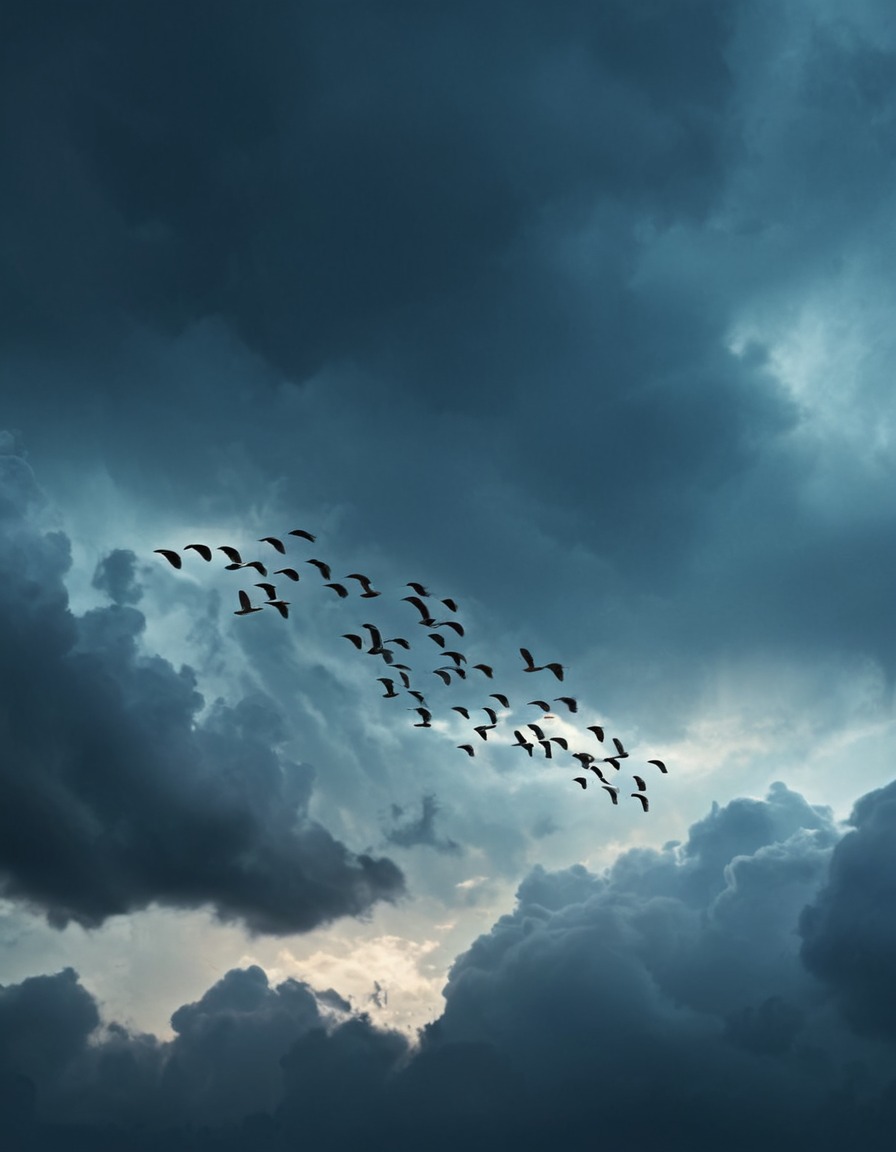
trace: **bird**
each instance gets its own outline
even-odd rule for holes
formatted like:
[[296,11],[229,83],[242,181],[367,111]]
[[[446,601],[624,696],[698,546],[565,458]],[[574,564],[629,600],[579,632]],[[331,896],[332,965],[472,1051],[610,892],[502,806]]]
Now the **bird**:
[[281,570],[276,570],[274,574],[282,574],[287,576],[292,581],[297,583],[300,579],[300,575],[298,571],[292,568],[286,568]]
[[578,777],[574,778],[574,782],[579,783],[583,789],[587,789],[587,779],[583,777]]
[[359,652],[362,648],[364,643],[361,637],[355,634],[342,634],[344,638],[349,639]]
[[629,754],[626,752],[622,743],[617,737],[613,737],[612,741],[617,751],[618,758],[627,758]]
[[653,759],[648,761],[648,763],[655,765],[658,767],[661,773],[666,774],[668,773],[668,769],[662,760]]
[[383,643],[388,644],[395,644],[406,650],[410,650],[411,645],[407,640],[401,637],[394,637],[388,639]]
[[259,538],[259,542],[266,542],[270,544],[281,554],[285,554],[286,550],[283,542],[279,539],[272,536]]
[[369,654],[378,654],[384,649],[383,641],[381,633],[377,627],[369,623],[366,623],[361,626],[369,632],[372,647],[368,650]]
[[549,740],[539,740],[539,744],[544,748],[545,758],[549,759],[553,758],[551,745]]
[[618,805],[618,796],[619,788],[605,784],[602,785],[602,789],[608,792],[614,805]]
[[537,706],[541,707],[544,712],[547,713],[551,711],[550,706],[547,702],[540,700],[527,701],[527,705]]
[[229,570],[245,568],[252,568],[260,575],[264,577],[268,575],[266,567],[259,561],[252,561],[248,562],[226,566]]
[[583,767],[586,768],[594,761],[595,757],[586,752],[573,753],[573,758],[579,760]]
[[633,775],[633,779],[639,791],[644,792],[646,789],[646,783],[641,777],[637,775]]
[[[410,680],[406,671],[404,671],[401,667],[396,665],[395,667],[398,671],[398,673],[402,681],[403,687],[408,690],[410,689]],[[420,693],[411,693],[416,696],[420,696]]]
[[605,784],[608,784],[608,782],[602,771],[596,764],[591,763],[585,766],[597,775],[600,780]]
[[444,648],[446,643],[445,639],[437,633],[429,633],[429,638],[442,648]]
[[212,551],[209,546],[202,544],[192,544],[185,546],[184,550],[195,550],[205,561],[210,562],[212,558]]
[[288,607],[289,603],[281,599],[271,599],[266,602],[266,606],[270,606],[275,607],[280,614],[284,619],[288,617]]
[[649,800],[647,796],[642,793],[639,792],[631,794],[631,798],[637,798],[641,802],[643,810],[646,814],[649,810]]
[[306,539],[310,542],[315,542],[316,536],[302,529],[297,529],[289,531],[289,534]]
[[431,596],[429,592],[421,583],[413,582],[406,582],[406,586],[411,588],[418,596],[423,597]]
[[549,738],[553,742],[560,746],[563,750],[568,751],[568,741],[563,737],[554,736]]
[[348,590],[342,583],[328,582],[323,586],[333,589],[340,598],[347,598],[349,594]]
[[[410,690],[408,685],[404,685],[408,690],[408,694],[417,700],[421,706],[426,706],[426,701],[424,696],[421,692],[414,690]],[[406,675],[401,673],[400,673],[402,675]]]
[[462,663],[466,663],[467,659],[462,653],[445,649],[444,655],[451,658],[458,667]]
[[528,650],[524,648],[520,648],[519,651],[526,665],[524,671],[529,672],[540,670],[535,666],[533,658]]
[[450,598],[440,600],[442,604],[449,608],[449,610],[455,613],[458,611],[458,607],[457,602]]
[[556,661],[542,666],[544,670],[548,670],[552,672],[559,681],[563,681],[564,677],[564,666]]
[[494,693],[489,696],[495,699],[505,708],[509,708],[510,706],[508,698],[504,695],[499,693]]
[[620,763],[618,757],[606,757],[601,761],[605,763],[610,763],[617,771],[620,770]]
[[465,635],[465,631],[463,627],[459,622],[451,620],[438,623],[435,627],[445,627],[452,628],[458,635],[462,637]]
[[415,727],[424,728],[430,728],[431,726],[432,713],[428,710],[422,707],[420,707],[412,710],[419,713],[421,717],[421,722],[413,725]]
[[241,607],[240,610],[236,610],[233,614],[240,615],[245,615],[254,612],[258,612],[262,611],[262,607],[252,607],[248,593],[243,590],[239,590],[238,595]]
[[446,671],[439,669],[433,670],[433,674],[437,675],[443,680],[446,685],[450,685],[451,681],[450,675]]
[[468,709],[462,706],[452,706],[451,710],[456,711],[466,719],[470,720],[470,715]]
[[431,616],[427,607],[421,599],[417,596],[402,597],[403,601],[411,603],[421,614],[421,623],[428,627],[433,627],[436,623],[435,619]]
[[518,730],[514,730],[514,735],[516,738],[516,743],[512,746],[519,746],[525,749],[531,758],[533,751],[533,744],[525,739],[524,735]]
[[602,727],[597,725],[591,725],[586,729],[593,732],[598,740],[601,744],[604,740],[604,731]]
[[180,556],[176,551],[165,549],[155,549],[154,552],[161,555],[176,569],[182,569],[182,561]]
[[264,582],[260,582],[253,585],[263,589],[270,600],[276,599],[276,590],[273,584]]
[[305,562],[316,567],[317,567],[321,574],[324,581],[329,581],[331,576],[331,569],[328,564],[320,560],[311,558]]
[[495,728],[494,724],[490,725],[485,725],[475,726],[473,730],[484,740],[487,740],[487,733]]
[[235,548],[228,546],[221,546],[216,549],[221,551],[235,564],[242,564],[242,558],[240,552]]
[[397,698],[399,694],[394,691],[394,683],[391,679],[385,678],[377,678],[379,682],[383,684],[386,689],[386,692],[383,698]]
[[563,696],[565,697],[554,698],[555,702],[563,702],[571,713],[576,713],[578,710],[578,704],[575,698]]
[[466,679],[466,671],[457,664],[450,666],[446,666],[440,670],[452,673],[461,679]]
[[472,666],[474,669],[482,671],[485,676],[491,680],[493,677],[493,668],[490,666],[483,663],[479,663]]
[[493,725],[497,725],[497,714],[495,710],[487,706],[483,706],[481,710],[485,711]]
[[527,726],[531,731],[533,731],[538,739],[541,740],[546,739],[543,731],[538,725],[529,723]]
[[468,756],[473,757],[475,756],[475,750],[472,744],[464,744],[456,747],[467,752]]
[[346,575],[345,579],[352,579],[356,580],[360,583],[363,590],[361,594],[363,598],[372,598],[380,595],[380,592],[373,590],[371,584],[370,578],[360,573],[354,573]]

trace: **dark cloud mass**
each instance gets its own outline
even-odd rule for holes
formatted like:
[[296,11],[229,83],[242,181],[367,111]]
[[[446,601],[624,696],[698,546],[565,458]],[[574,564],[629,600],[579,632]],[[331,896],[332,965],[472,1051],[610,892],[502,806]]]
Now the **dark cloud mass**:
[[[520,885],[516,907],[456,961],[447,985],[445,1010],[412,1049],[400,1035],[379,1030],[365,1017],[326,1008],[332,997],[293,980],[272,988],[260,968],[231,971],[198,1001],[174,1012],[175,1039],[164,1043],[114,1027],[94,1039],[97,1011],[71,971],[0,990],[0,1021],[14,1041],[0,1050],[5,1092],[27,1118],[37,1148],[55,1148],[54,1134],[77,1122],[86,1149],[103,1148],[98,1122],[108,1118],[146,1142],[136,1147],[241,1147],[250,1130],[264,1148],[367,1146],[376,1149],[494,1147],[496,1139],[517,1148],[593,1148],[595,1124],[609,1147],[783,1149],[797,1144],[832,1152],[850,1146],[881,1152],[890,1144],[896,1096],[896,1055],[891,1028],[879,1042],[831,1007],[858,984],[852,971],[830,968],[821,986],[800,959],[800,909],[825,907],[834,886],[845,908],[858,899],[869,928],[860,943],[867,971],[890,970],[889,894],[842,864],[847,853],[860,854],[869,870],[886,869],[890,850],[874,823],[887,819],[889,800],[879,792],[860,800],[855,830],[841,840],[828,812],[777,784],[765,800],[735,800],[694,825],[684,845],[626,852],[601,876],[579,866],[552,874],[538,867]],[[829,918],[828,946],[844,945],[855,929]]]
[[70,611],[63,579],[70,565],[69,542],[61,532],[39,532],[28,519],[28,509],[40,505],[40,493],[29,466],[19,454],[0,454],[0,670],[2,725],[0,740],[0,873],[4,893],[29,901],[59,926],[73,919],[88,927],[154,902],[187,907],[210,905],[221,919],[240,920],[252,931],[282,933],[308,930],[335,917],[365,913],[375,901],[396,898],[404,888],[401,873],[389,859],[353,854],[307,814],[314,771],[284,757],[282,719],[266,698],[246,698],[231,707],[219,699],[200,723],[195,716],[203,704],[193,672],[140,649],[145,617],[128,602],[137,599],[131,553],[114,552],[100,565],[96,582],[118,602],[75,617]]

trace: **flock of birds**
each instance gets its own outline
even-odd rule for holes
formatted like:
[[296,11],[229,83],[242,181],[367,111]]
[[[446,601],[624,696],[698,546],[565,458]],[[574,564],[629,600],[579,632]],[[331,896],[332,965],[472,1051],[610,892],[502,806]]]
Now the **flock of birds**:
[[[417,625],[424,630],[423,639],[432,643],[437,666],[426,670],[441,683],[421,680],[406,661],[418,646],[402,635],[384,637],[385,625],[367,622],[341,636],[357,650],[383,662],[387,674],[376,679],[384,688],[383,699],[411,699],[415,703],[408,709],[420,717],[412,726],[421,729],[432,728],[436,705],[429,702],[433,693],[466,687],[468,696],[473,685],[493,687],[494,667],[485,663],[471,663],[457,645],[466,632],[457,616],[459,609],[455,599],[434,597],[421,582],[408,581],[409,594],[400,598],[418,613]],[[618,774],[629,755],[619,737],[611,736],[612,750],[608,756],[604,727],[597,723],[586,726],[584,733],[569,734],[569,723],[559,724],[568,734],[551,735],[560,718],[552,705],[563,705],[563,721],[579,712],[578,699],[568,694],[525,701],[525,708],[538,708],[537,721],[524,720],[514,727],[506,720],[513,706],[506,692],[488,692],[485,704],[477,690],[471,694],[478,702],[452,703],[444,710],[473,723],[471,730],[484,744],[504,727],[511,729],[514,739],[512,745],[532,758],[536,753],[551,761],[565,755],[578,762],[580,774],[571,779],[583,789],[596,780],[616,806],[623,788],[606,775],[611,767]],[[300,582],[304,568],[286,565],[269,573],[269,564],[257,559],[244,560],[238,548],[197,543],[185,545],[180,552],[166,548],[155,549],[174,569],[183,569],[183,553],[193,552],[209,564],[218,552],[227,559],[227,571],[250,571],[262,579],[252,582],[263,598],[239,588],[237,616],[246,616],[272,608],[287,620],[291,602],[279,595],[273,577],[282,576],[294,586]],[[381,596],[369,576],[357,571],[332,581],[331,565],[316,557],[292,562],[316,569],[322,584],[342,600],[350,599],[356,583],[356,598],[369,601]],[[529,649],[519,648],[524,674],[548,674],[539,683],[563,683],[565,666],[555,661],[537,664]],[[637,790],[628,795],[649,811],[646,776],[632,774]],[[287,540],[274,536],[259,538],[278,557],[287,557]],[[287,534],[312,545],[317,538],[305,529],[294,529]],[[476,757],[477,743],[467,741],[456,746],[470,757]],[[645,761],[663,775],[668,772],[665,763],[658,758]],[[587,740],[591,751],[573,746]],[[478,723],[480,711],[487,718]]]

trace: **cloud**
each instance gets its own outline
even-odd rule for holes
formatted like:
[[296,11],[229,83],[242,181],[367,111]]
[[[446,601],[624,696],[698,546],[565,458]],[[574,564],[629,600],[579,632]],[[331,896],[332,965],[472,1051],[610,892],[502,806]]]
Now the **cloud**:
[[419,845],[430,847],[441,854],[459,855],[462,851],[461,847],[454,839],[439,836],[435,829],[435,821],[441,807],[434,793],[425,793],[421,800],[421,812],[419,817],[409,818],[402,823],[397,823],[404,814],[404,807],[392,804],[392,814],[396,825],[386,832],[386,838],[389,843],[406,848]]
[[251,932],[303,932],[337,917],[365,914],[377,900],[395,900],[403,890],[403,875],[389,859],[353,854],[308,814],[314,770],[283,755],[284,725],[270,700],[259,694],[230,706],[217,699],[201,722],[196,717],[204,703],[193,671],[142,650],[143,615],[127,601],[135,598],[132,555],[118,551],[99,566],[99,582],[118,602],[74,616],[68,607],[64,578],[70,563],[69,540],[60,532],[40,533],[27,518],[41,496],[29,466],[20,455],[0,455],[0,684],[3,690],[3,723],[0,729],[0,867],[4,892],[45,911],[51,922],[61,926],[73,919],[86,927],[155,902],[181,907],[211,906],[221,919],[242,921]]
[[136,582],[136,554],[128,549],[115,549],[99,562],[91,582],[93,587],[105,592],[116,605],[137,604],[142,597],[142,590]]
[[[519,1148],[543,1148],[549,1137],[570,1149],[593,1147],[595,1122],[608,1143],[653,1150],[684,1142],[693,1148],[783,1148],[795,1140],[834,1152],[860,1132],[862,1148],[882,1152],[890,1140],[896,1084],[896,1053],[891,1030],[869,1038],[864,1019],[829,1011],[832,1002],[802,960],[807,948],[797,931],[802,908],[826,908],[838,889],[845,908],[859,892],[864,972],[889,972],[889,891],[866,884],[866,870],[844,866],[861,840],[866,866],[879,869],[889,858],[885,791],[862,798],[856,809],[857,830],[841,837],[829,814],[778,783],[764,800],[738,799],[695,823],[685,844],[627,851],[600,876],[578,866],[552,873],[536,867],[519,887],[516,907],[455,962],[445,993],[444,1014],[425,1029],[416,1048],[362,1016],[326,1012],[327,997],[291,980],[272,988],[260,968],[231,971],[200,999],[174,1013],[175,1039],[164,1045],[117,1029],[86,1043],[98,1016],[71,972],[27,982],[0,994],[0,1017],[9,1003],[32,1029],[17,1028],[15,1051],[60,1053],[5,1066],[10,1093],[28,1094],[13,1074],[34,1077],[37,1101],[54,1101],[56,1121],[79,1113],[86,1135],[110,1111],[109,1092],[118,1091],[118,1117],[168,1115],[186,1139],[187,1124],[205,1124],[226,1147],[249,1127],[271,1142],[322,1141],[342,1146],[361,1138],[373,1149],[492,1147],[497,1136]],[[826,981],[854,991],[861,973],[833,973]],[[127,1052],[144,1077],[122,1073]],[[68,1005],[64,1012],[47,1013],[44,1001]],[[72,1021],[51,1041],[57,1019]],[[38,1127],[50,1131],[47,1114],[38,1111]]]

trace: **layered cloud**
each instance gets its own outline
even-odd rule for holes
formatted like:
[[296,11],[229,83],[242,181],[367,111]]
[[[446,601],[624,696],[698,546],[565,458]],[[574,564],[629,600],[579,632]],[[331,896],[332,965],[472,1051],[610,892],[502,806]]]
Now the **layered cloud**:
[[89,927],[154,902],[182,907],[211,906],[221,919],[240,920],[253,932],[303,932],[337,917],[364,914],[377,900],[393,900],[404,890],[401,872],[389,859],[354,854],[308,814],[314,770],[283,755],[283,719],[265,696],[248,697],[231,706],[218,699],[200,722],[196,717],[203,705],[195,674],[141,648],[144,617],[135,606],[134,554],[115,551],[100,566],[95,581],[116,602],[75,617],[69,609],[64,577],[70,565],[69,542],[62,532],[40,532],[29,517],[41,497],[29,465],[8,439],[0,460],[0,713],[0,872],[4,892],[42,909],[57,926],[73,920]]
[[[412,1047],[399,1035],[378,1029],[332,992],[321,994],[294,980],[272,988],[260,968],[231,971],[198,1001],[174,1012],[174,1040],[164,1043],[115,1028],[99,1034],[97,1007],[70,971],[0,990],[1,1033],[13,1037],[1,1054],[7,1097],[18,1100],[19,1122],[51,1140],[55,1121],[78,1122],[89,1149],[95,1125],[112,1116],[122,1128],[141,1123],[146,1148],[178,1137],[186,1148],[205,1148],[202,1124],[228,1149],[253,1134],[259,1148],[345,1146],[360,1139],[370,1148],[487,1148],[498,1138],[519,1148],[542,1148],[549,1139],[567,1149],[594,1147],[596,1125],[608,1144],[633,1144],[647,1152],[682,1142],[693,1148],[785,1148],[794,1140],[832,1152],[854,1139],[871,1152],[888,1147],[896,1097],[896,1057],[892,1029],[892,994],[884,979],[895,959],[887,885],[869,883],[869,875],[886,873],[893,831],[892,787],[866,796],[855,806],[854,829],[842,837],[828,813],[778,783],[765,800],[737,799],[694,824],[685,843],[627,851],[601,876],[578,866],[554,874],[537,867],[520,885],[516,907],[455,961],[445,993],[445,1010]],[[862,994],[877,1003],[882,1024],[873,1036],[861,1011]]]

